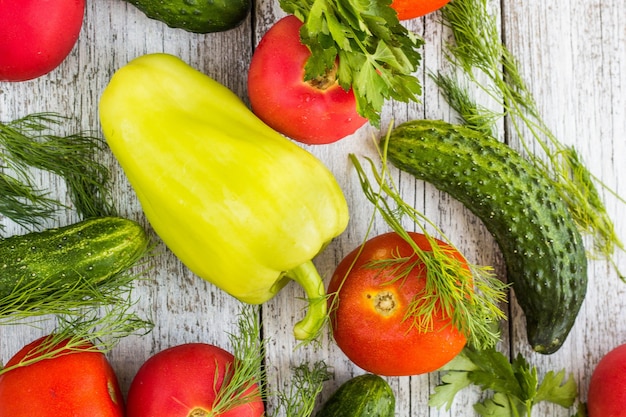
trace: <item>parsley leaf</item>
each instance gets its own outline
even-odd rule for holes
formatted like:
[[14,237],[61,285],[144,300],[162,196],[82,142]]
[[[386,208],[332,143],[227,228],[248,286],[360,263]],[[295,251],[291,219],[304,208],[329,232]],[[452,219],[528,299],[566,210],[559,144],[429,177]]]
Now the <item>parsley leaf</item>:
[[564,384],[563,381],[566,373],[562,370],[556,374],[552,371],[548,372],[544,377],[542,384],[538,388],[535,400],[535,403],[542,401],[549,401],[560,405],[566,408],[572,407],[574,399],[572,396],[572,392],[576,392],[577,386],[574,380],[571,376]]
[[368,119],[372,125],[378,127],[380,123],[380,114],[385,100],[392,99],[403,102],[416,101],[421,93],[421,83],[413,74],[417,69],[421,61],[420,49],[424,42],[400,23],[395,12],[391,6],[391,0],[279,0],[282,10],[298,17],[303,23],[300,33],[301,42],[311,50],[311,55],[306,64],[304,79],[308,81],[325,75],[337,64],[337,81],[345,91],[353,89],[357,103],[357,110],[360,115]]
[[533,406],[540,402],[545,401],[557,404],[567,409],[573,405],[577,395],[577,384],[571,376],[566,380],[564,370],[557,373],[549,371],[540,382],[537,368],[530,365],[522,355],[518,355],[512,362],[507,357],[493,348],[481,350],[468,346],[454,359],[441,369],[444,373],[441,379],[442,383],[435,388],[429,399],[429,405],[438,408],[445,406],[449,410],[457,393],[470,385],[476,385],[484,391],[491,391],[493,395],[476,404],[473,409],[481,416],[505,417],[524,416],[530,417]]

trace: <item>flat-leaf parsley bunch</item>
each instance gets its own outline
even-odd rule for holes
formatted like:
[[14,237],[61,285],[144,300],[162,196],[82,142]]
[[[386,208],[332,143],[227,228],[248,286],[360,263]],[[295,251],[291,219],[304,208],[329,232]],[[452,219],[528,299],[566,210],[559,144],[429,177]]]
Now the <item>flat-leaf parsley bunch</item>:
[[519,355],[512,361],[493,347],[482,350],[469,346],[443,368],[442,383],[435,388],[435,392],[430,396],[429,405],[438,408],[444,407],[450,408],[457,393],[464,388],[474,385],[485,391],[489,391],[493,394],[474,405],[475,411],[481,416],[510,417],[530,417],[533,407],[540,402],[549,402],[568,408],[574,405],[577,395],[577,384],[571,375],[567,378],[564,369],[558,372],[548,371],[540,381],[537,368],[530,365],[524,357]]
[[392,99],[403,102],[416,101],[421,93],[421,84],[413,74],[417,69],[421,61],[419,49],[423,44],[423,40],[401,25],[395,11],[391,6],[391,0],[280,0],[280,6],[285,12],[293,14],[303,22],[300,34],[301,41],[310,49],[311,55],[305,66],[305,81],[324,76],[337,65],[337,81],[345,91],[353,89],[357,103],[357,110],[360,115],[366,118],[375,126],[379,126],[381,110],[386,99]]

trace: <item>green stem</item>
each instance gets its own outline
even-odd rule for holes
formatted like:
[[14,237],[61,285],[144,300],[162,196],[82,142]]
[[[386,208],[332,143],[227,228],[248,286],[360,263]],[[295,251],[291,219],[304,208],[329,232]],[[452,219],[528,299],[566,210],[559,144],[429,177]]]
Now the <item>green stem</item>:
[[308,261],[287,272],[286,276],[293,280],[303,287],[306,294],[309,305],[305,317],[294,326],[294,335],[297,340],[310,341],[316,337],[325,323],[327,318],[327,304],[325,288],[323,281],[312,261]]

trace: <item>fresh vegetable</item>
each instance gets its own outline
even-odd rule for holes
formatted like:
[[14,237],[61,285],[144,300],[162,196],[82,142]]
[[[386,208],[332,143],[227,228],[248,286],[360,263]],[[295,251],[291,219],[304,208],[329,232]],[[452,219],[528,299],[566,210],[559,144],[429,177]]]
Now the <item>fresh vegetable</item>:
[[149,358],[141,367],[131,383],[127,399],[127,417],[160,416],[181,417],[207,415],[237,417],[258,417],[263,415],[264,407],[256,384],[249,381],[245,388],[229,386],[233,377],[233,355],[220,347],[204,343],[188,343],[166,349]]
[[[65,204],[50,197],[48,191],[38,189],[31,172],[36,169],[55,174],[64,180],[74,209],[83,218],[114,215],[115,211],[110,200],[110,177],[108,168],[97,160],[96,155],[103,148],[103,140],[80,132],[68,135],[60,136],[54,132],[68,119],[55,113],[36,113],[5,123],[0,123],[0,165],[10,169],[0,171],[0,213],[27,229],[34,229],[43,225],[43,221],[52,219],[54,215]],[[4,225],[0,225],[0,231],[4,230]]]
[[[506,115],[507,121],[511,126],[508,141],[519,140],[532,164],[548,178],[567,205],[570,214],[583,234],[589,235],[593,244],[589,251],[610,261],[622,280],[626,281],[626,275],[620,272],[615,260],[610,258],[616,250],[626,250],[616,233],[613,222],[608,213],[597,187],[602,187],[625,205],[626,201],[591,174],[576,149],[560,142],[543,120],[535,99],[525,83],[515,58],[502,42],[498,24],[499,17],[490,13],[490,8],[487,0],[454,0],[442,10],[443,22],[449,27],[455,40],[447,43],[446,56],[449,60],[449,67],[455,76],[439,72],[434,78],[451,107],[459,113],[464,123],[477,130],[492,134],[495,129],[495,123]],[[493,110],[477,104],[470,95],[470,89],[481,90],[502,106],[502,110]]]
[[322,408],[316,415],[318,417],[365,417],[369,416],[386,417],[395,417],[395,396],[391,388],[385,379],[377,375],[371,374],[364,374],[353,378],[343,383],[332,395]]
[[76,43],[79,36],[83,21],[85,6],[85,0],[21,0],[17,1],[0,1],[0,81],[18,82],[34,79],[49,73],[60,65],[67,57]]
[[531,411],[536,404],[546,401],[568,408],[572,406],[577,396],[577,385],[571,374],[567,380],[564,369],[558,372],[550,371],[544,374],[542,381],[538,379],[539,370],[529,364],[520,353],[512,362],[503,354],[493,348],[482,350],[466,347],[459,355],[443,368],[442,383],[435,387],[435,392],[429,397],[429,405],[438,408],[444,407],[449,410],[457,393],[467,387],[474,385],[493,394],[474,405],[474,410],[481,416],[518,417],[531,417]]
[[442,121],[414,120],[397,126],[388,137],[388,158],[394,165],[421,180],[427,181],[456,198],[481,219],[497,241],[506,263],[508,279],[512,284],[517,299],[526,316],[528,340],[534,350],[546,354],[553,353],[561,347],[573,325],[585,296],[587,280],[587,259],[581,236],[565,203],[548,178],[525,158],[508,146],[490,136],[467,127],[453,125]]
[[0,269],[0,320],[13,321],[34,315],[57,314],[70,314],[77,309],[114,303],[127,292],[132,276],[126,273],[148,252],[149,240],[143,228],[134,221],[122,218],[109,217],[89,219],[63,227],[8,237],[0,240],[0,258],[2,262]]
[[307,314],[294,328],[296,339],[314,338],[326,321],[326,295],[322,280],[311,261],[331,240],[346,228],[348,220],[347,202],[332,173],[316,158],[260,121],[235,94],[222,85],[173,56],[164,54],[151,54],[136,59],[117,71],[103,93],[100,103],[100,118],[105,137],[129,179],[153,228],[178,258],[199,276],[211,282],[243,302],[259,304],[270,299],[292,279],[304,287],[309,303]]
[[[134,333],[149,331],[153,324],[130,311],[134,301],[131,296],[135,275],[129,272],[148,252],[149,241],[143,229],[135,222],[121,218],[94,218],[59,228],[13,236],[0,240],[0,324],[32,324],[34,316],[38,325],[45,321],[55,320],[57,327],[54,334],[61,338],[67,338],[71,346],[84,343],[90,343],[103,351],[108,351],[122,338]],[[36,359],[48,359],[49,355],[43,354]],[[7,366],[0,373],[7,371]]]
[[[331,279],[328,289],[333,337],[337,344],[350,360],[366,371],[385,376],[407,376],[431,372],[441,367],[459,353],[466,343],[466,337],[451,323],[450,312],[446,312],[438,301],[439,294],[435,293],[429,301],[425,287],[434,284],[427,281],[427,266],[417,255],[411,245],[394,231],[374,237],[355,249],[341,261]],[[452,281],[450,286],[463,288],[472,287],[471,273],[457,273],[460,268],[468,268],[459,252],[439,241],[437,249],[458,261],[457,271],[451,268],[448,278]],[[426,235],[410,232],[408,234],[421,250],[429,252],[433,250]],[[421,306],[428,310],[428,314],[413,315]],[[468,291],[459,288],[458,292]]]
[[415,73],[421,61],[420,49],[423,44],[423,40],[407,30],[399,21],[396,12],[390,6],[391,0],[370,0],[360,1],[350,0],[339,4],[333,0],[280,0],[280,6],[286,13],[295,15],[303,24],[300,33],[302,43],[310,49],[311,55],[306,63],[304,78],[307,81],[323,76],[337,65],[337,81],[346,92],[352,88],[356,99],[358,113],[377,127],[380,122],[380,114],[385,100],[390,99],[403,102],[416,101],[421,93],[421,85]]
[[[127,417],[165,415],[174,417],[179,416],[261,416],[310,417],[323,384],[329,377],[329,368],[322,360],[311,364],[304,362],[292,369],[293,373],[286,378],[287,386],[284,390],[269,392],[267,386],[267,377],[263,363],[269,338],[262,338],[260,326],[260,307],[243,304],[238,319],[238,331],[229,334],[233,354],[217,346],[201,342],[178,345],[164,350],[152,356],[142,365],[131,383],[127,399]],[[270,394],[277,399],[274,410],[263,415],[263,402]]]
[[173,28],[179,28],[189,32],[198,33],[209,33],[226,31],[239,26],[248,15],[251,7],[251,0],[213,0],[209,1],[171,0],[166,1],[152,0],[125,0],[140,10],[148,17],[162,22]]
[[308,48],[300,42],[300,29],[303,23],[293,15],[288,15],[275,23],[263,37],[255,50],[250,63],[248,75],[248,93],[252,109],[256,115],[271,127],[290,138],[306,144],[325,144],[334,142],[353,133],[368,121],[357,113],[353,90],[344,90],[337,82],[336,65],[322,76],[306,81],[304,79],[304,67],[311,54]]
[[622,344],[608,352],[597,364],[592,374],[587,395],[587,413],[589,417],[622,417],[626,416],[626,344]]
[[264,405],[261,397],[265,381],[262,366],[266,343],[260,339],[260,319],[258,309],[244,305],[238,317],[238,332],[230,335],[233,353],[211,344],[198,342],[179,345],[163,350],[149,358],[140,368],[131,383],[127,398],[126,417],[158,416],[179,417],[195,416],[258,417],[264,415]]
[[[506,299],[508,286],[498,279],[491,267],[472,264],[467,262],[441,230],[421,212],[403,200],[396,185],[392,181],[387,162],[386,149],[379,149],[382,165],[381,169],[376,168],[373,161],[367,157],[375,181],[379,188],[376,191],[357,157],[351,153],[349,156],[357,172],[365,196],[373,205],[375,209],[370,220],[370,227],[379,215],[389,227],[395,233],[412,249],[416,266],[425,265],[425,278],[426,284],[419,295],[420,299],[411,305],[409,320],[421,325],[421,330],[430,331],[433,326],[433,311],[440,310],[448,313],[453,327],[459,330],[471,345],[479,347],[492,347],[500,340],[499,322],[506,317],[500,306]],[[401,265],[407,258],[400,258],[371,262],[376,266],[393,271],[394,264]],[[424,250],[414,239],[415,235],[405,229],[407,220],[412,222],[420,232],[418,240],[431,250]],[[367,235],[361,248],[368,246]],[[432,234],[433,229],[441,239],[434,238]],[[353,271],[348,268],[348,274]],[[410,271],[410,267],[403,270]]]
[[402,21],[424,16],[433,12],[445,6],[450,0],[392,0],[391,6],[398,14],[398,19]]
[[[115,373],[104,354],[87,341],[77,344],[68,344],[69,339],[59,340],[54,334],[38,339],[24,347],[7,362],[6,367],[12,369],[0,375],[0,415],[15,417],[57,417],[61,416],[84,417],[124,417],[124,408],[123,399]],[[43,355],[47,356],[46,360],[36,360]]]

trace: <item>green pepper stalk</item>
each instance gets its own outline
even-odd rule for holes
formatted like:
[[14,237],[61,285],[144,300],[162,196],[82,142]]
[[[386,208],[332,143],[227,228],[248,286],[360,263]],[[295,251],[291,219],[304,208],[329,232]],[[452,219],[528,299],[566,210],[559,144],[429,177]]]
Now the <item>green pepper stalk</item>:
[[311,340],[326,322],[326,296],[322,280],[311,261],[333,238],[345,231],[349,217],[345,197],[331,172],[314,156],[262,123],[232,91],[173,56],[165,54],[150,54],[135,59],[117,71],[102,94],[99,112],[104,136],[135,191],[148,220],[161,239],[190,270],[246,304],[261,304],[272,298],[292,279],[302,285],[309,301],[309,311],[294,330],[296,339]]

